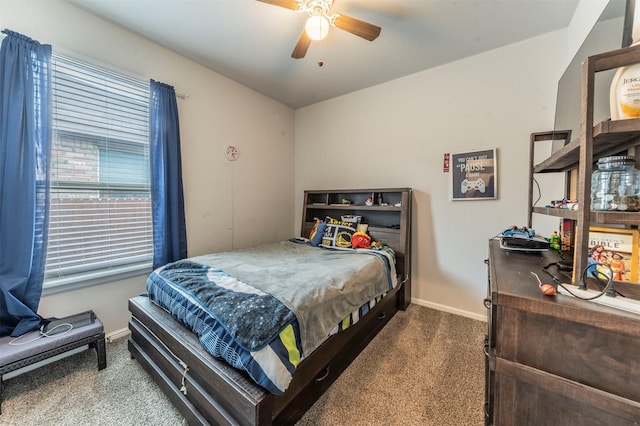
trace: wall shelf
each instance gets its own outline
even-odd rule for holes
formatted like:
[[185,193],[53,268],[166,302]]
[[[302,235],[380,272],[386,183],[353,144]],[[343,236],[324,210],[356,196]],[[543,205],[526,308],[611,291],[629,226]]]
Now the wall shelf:
[[[617,212],[591,211],[591,223],[599,225],[610,224],[636,226],[640,224],[640,212]],[[577,210],[562,209],[556,208],[533,207],[532,212],[538,214],[573,220],[577,220],[578,216]]]
[[[640,145],[640,118],[634,119],[611,121],[610,120],[599,123],[593,128],[593,157],[596,158],[611,155],[634,146]],[[578,168],[580,161],[580,137],[571,141],[565,145],[540,164],[534,166],[533,173],[539,173],[565,172]],[[558,134],[558,132],[547,132],[550,134]]]
[[578,216],[576,210],[563,209],[557,208],[533,207],[533,212],[535,213],[562,218],[568,218],[566,219],[576,220]]
[[[595,73],[605,71],[640,62],[640,46],[633,46],[588,57],[583,63],[582,97],[581,104],[581,130],[579,139],[570,140],[571,131],[556,131],[536,133],[531,134],[530,153],[529,211],[529,226],[531,227],[533,213],[573,220],[575,224],[574,261],[574,282],[580,282],[588,261],[588,238],[590,225],[622,225],[628,227],[638,227],[640,223],[640,212],[600,211],[591,211],[591,179],[594,162],[602,157],[628,152],[633,153],[640,144],[640,118],[593,123]],[[577,170],[577,189],[578,210],[534,207],[533,202],[533,182],[535,173],[567,172],[566,196],[570,193],[569,182],[572,170]],[[533,165],[534,146],[537,141],[564,140],[564,145],[538,165]],[[640,163],[640,158],[636,157],[636,164]]]

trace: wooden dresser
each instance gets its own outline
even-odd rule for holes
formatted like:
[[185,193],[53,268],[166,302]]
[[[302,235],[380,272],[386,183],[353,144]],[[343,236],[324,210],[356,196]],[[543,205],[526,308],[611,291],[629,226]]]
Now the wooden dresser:
[[[552,251],[534,254],[501,250],[497,239],[489,242],[489,291],[485,304],[488,309],[488,333],[485,343],[486,365],[486,424],[523,426],[538,425],[640,425],[640,315],[563,295],[543,296],[531,271],[535,272],[544,283],[552,283],[551,277],[543,271],[545,266],[558,260],[558,255]],[[627,284],[628,288],[619,288],[621,293],[638,298],[639,285]],[[549,270],[556,271],[553,265]]]

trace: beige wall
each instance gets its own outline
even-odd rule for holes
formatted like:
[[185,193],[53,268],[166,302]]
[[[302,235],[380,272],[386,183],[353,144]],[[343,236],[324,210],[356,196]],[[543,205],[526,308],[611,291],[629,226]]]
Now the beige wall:
[[566,66],[576,53],[591,30],[594,24],[598,19],[608,4],[610,0],[581,0],[567,28],[567,34],[568,38],[567,43]]
[[[178,99],[182,147],[189,255],[196,255],[291,237],[291,224],[294,219],[294,156],[294,110],[178,55],[95,17],[61,0],[0,0],[0,29],[8,28],[53,46],[54,50],[147,79],[151,78],[173,85],[177,92],[190,95],[187,100]],[[144,291],[145,277],[140,277],[44,297],[40,305],[40,314],[47,316],[62,316],[93,308],[104,323],[107,333],[124,328],[128,320],[127,299]],[[228,162],[223,155],[227,145],[236,145],[241,155],[237,162]]]
[[[525,225],[527,218],[528,156],[530,132],[552,130],[555,108],[555,97],[557,81],[563,70],[566,36],[563,30],[495,50],[308,107],[296,111],[296,205],[300,204],[301,190],[310,188],[412,187],[414,191],[413,228],[413,301],[478,318],[487,317],[481,300],[486,297],[487,269],[487,241],[510,225]],[[443,154],[498,148],[498,200],[450,201],[450,174],[443,172]]]

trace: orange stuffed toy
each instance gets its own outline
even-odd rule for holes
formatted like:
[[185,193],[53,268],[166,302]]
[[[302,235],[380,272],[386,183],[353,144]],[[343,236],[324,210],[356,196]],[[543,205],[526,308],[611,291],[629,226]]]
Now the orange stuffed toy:
[[369,248],[371,244],[371,237],[365,233],[363,232],[357,232],[353,234],[352,239],[352,246],[354,249],[357,248]]

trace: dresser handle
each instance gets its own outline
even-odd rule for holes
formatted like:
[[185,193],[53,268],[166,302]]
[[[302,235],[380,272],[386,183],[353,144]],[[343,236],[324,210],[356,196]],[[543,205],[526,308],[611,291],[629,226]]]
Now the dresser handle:
[[490,342],[486,341],[483,346],[483,351],[487,358],[489,358],[490,357],[489,352],[489,343]]
[[492,303],[491,299],[487,298],[486,297],[483,301],[483,305],[488,309],[491,309]]
[[322,381],[328,377],[330,371],[330,367],[326,367],[326,368],[321,376],[316,378],[314,382],[318,383]]
[[383,312],[379,314],[378,317],[379,320],[382,320],[386,318],[386,312]]

